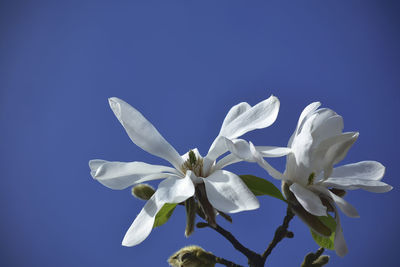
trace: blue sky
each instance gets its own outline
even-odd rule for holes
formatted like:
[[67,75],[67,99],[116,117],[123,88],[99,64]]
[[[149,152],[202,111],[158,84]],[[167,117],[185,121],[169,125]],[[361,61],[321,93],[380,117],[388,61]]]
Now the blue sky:
[[[166,266],[167,257],[185,245],[196,244],[218,255],[244,265],[247,261],[229,243],[209,229],[198,229],[188,240],[184,236],[184,209],[178,209],[167,224],[156,230],[139,246],[127,248],[120,245],[125,232],[144,204],[130,195],[130,190],[114,191],[103,186],[90,177],[87,161],[94,158],[121,161],[140,161],[164,165],[162,160],[146,153],[132,143],[109,108],[107,98],[113,96],[120,97],[142,112],[181,154],[196,146],[204,155],[216,135],[226,113],[232,105],[245,101],[253,105],[273,94],[280,98],[281,108],[277,121],[270,128],[255,131],[244,136],[258,145],[286,145],[302,109],[312,101],[319,101],[344,117],[345,131],[360,131],[360,137],[341,164],[369,160],[378,160],[388,167],[384,181],[395,187],[387,194],[374,194],[363,191],[354,191],[345,198],[359,210],[361,218],[351,219],[341,214],[345,238],[349,247],[349,254],[340,259],[331,251],[331,266],[396,266],[400,218],[397,212],[399,200],[398,155],[400,63],[399,4],[395,1],[172,1],[1,1],[0,6],[0,73],[1,167],[0,198],[1,215],[0,228],[0,266]],[[266,248],[285,213],[285,206],[276,199],[260,197],[261,209],[233,215],[234,224],[221,223],[249,248],[260,252]],[[289,226],[296,236],[280,243],[268,260],[270,266],[299,266],[305,254],[317,248],[304,224],[296,217]],[[254,174],[280,185],[254,164],[240,163],[228,169],[239,174]],[[284,170],[284,158],[271,161],[280,171]]]

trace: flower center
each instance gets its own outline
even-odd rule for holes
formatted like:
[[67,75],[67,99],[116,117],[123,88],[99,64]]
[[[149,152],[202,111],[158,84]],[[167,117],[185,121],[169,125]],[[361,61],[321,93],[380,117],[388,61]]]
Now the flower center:
[[196,176],[198,177],[202,177],[203,161],[204,160],[200,157],[197,157],[195,153],[191,150],[189,152],[189,157],[184,163],[181,168],[183,173],[186,173],[188,169],[189,170],[193,171]]
[[315,178],[315,173],[314,172],[310,174],[308,178],[308,182],[307,185],[310,186],[308,185],[313,185]]

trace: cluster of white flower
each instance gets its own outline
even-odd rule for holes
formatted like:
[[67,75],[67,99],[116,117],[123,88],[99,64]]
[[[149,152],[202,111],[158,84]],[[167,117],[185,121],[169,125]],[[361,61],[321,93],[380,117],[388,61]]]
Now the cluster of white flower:
[[[280,104],[278,98],[272,96],[252,107],[247,103],[237,104],[231,108],[225,118],[220,131],[205,157],[201,156],[196,148],[182,156],[166,141],[152,124],[138,111],[122,100],[114,97],[109,99],[111,108],[133,142],[142,149],[171,163],[172,167],[148,164],[143,162],[113,162],[95,159],[89,162],[92,177],[104,185],[112,189],[123,189],[149,180],[164,179],[138,215],[128,230],[122,242],[123,246],[133,246],[139,244],[150,234],[157,214],[166,203],[181,203],[193,197],[203,209],[207,221],[211,224],[215,223],[215,215],[219,213],[232,213],[259,208],[259,202],[239,176],[222,168],[240,161],[256,162],[273,177],[282,181],[283,193],[300,218],[304,218],[304,212],[311,216],[327,216],[330,211],[335,213],[336,227],[334,244],[337,255],[343,256],[347,251],[336,206],[349,217],[358,217],[356,209],[342,198],[344,190],[362,189],[372,192],[388,192],[392,187],[380,181],[386,169],[377,161],[364,161],[334,168],[333,166],[343,159],[358,136],[357,132],[343,133],[343,118],[330,109],[325,108],[319,109],[320,103],[316,102],[307,106],[301,114],[296,128],[286,147],[258,146],[238,138],[247,132],[268,127],[276,120]],[[264,158],[287,156],[286,170],[282,173],[272,167]],[[306,219],[304,221],[317,233],[325,235]],[[211,209],[204,207],[207,203]],[[228,152],[229,155],[219,158]],[[299,213],[299,207],[304,211]]]

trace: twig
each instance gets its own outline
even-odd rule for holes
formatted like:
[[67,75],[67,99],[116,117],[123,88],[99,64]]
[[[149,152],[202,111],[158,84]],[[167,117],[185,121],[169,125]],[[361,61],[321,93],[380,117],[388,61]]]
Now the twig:
[[217,257],[215,255],[215,262],[226,266],[229,267],[243,267],[243,266],[236,264],[230,261],[223,258]]
[[290,238],[293,237],[293,233],[287,230],[289,226],[289,223],[294,216],[294,214],[291,210],[291,208],[289,204],[287,208],[287,213],[283,221],[283,224],[276,229],[275,234],[273,239],[267,248],[262,255],[262,258],[264,262],[264,264],[267,258],[271,253],[274,248],[283,238],[288,237]]

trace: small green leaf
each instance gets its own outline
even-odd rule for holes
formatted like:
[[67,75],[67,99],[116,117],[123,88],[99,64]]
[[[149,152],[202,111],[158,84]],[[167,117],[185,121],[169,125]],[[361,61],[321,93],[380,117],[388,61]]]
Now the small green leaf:
[[174,210],[177,205],[176,203],[170,204],[171,203],[166,203],[157,214],[154,221],[153,228],[159,227],[160,226],[166,223],[172,214]]
[[329,237],[325,237],[318,234],[311,229],[310,228],[311,234],[314,240],[319,246],[327,249],[334,250],[334,243],[336,227],[336,223],[334,218],[332,216],[328,215],[329,216],[320,216],[318,217],[321,222],[329,228],[332,232],[332,233]]
[[273,184],[270,182],[262,178],[257,177],[252,175],[240,175],[240,177],[247,186],[256,196],[267,195],[271,196],[286,202],[286,201],[279,189]]

